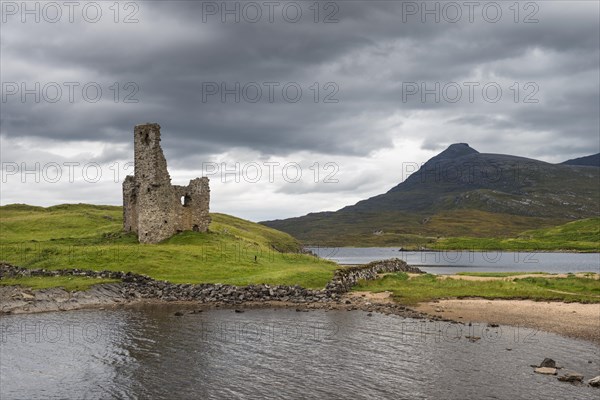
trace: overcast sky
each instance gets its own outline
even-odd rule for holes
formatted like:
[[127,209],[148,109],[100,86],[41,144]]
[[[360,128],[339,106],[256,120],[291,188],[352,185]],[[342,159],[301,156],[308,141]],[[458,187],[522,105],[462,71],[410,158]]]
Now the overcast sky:
[[21,2],[3,1],[0,27],[2,100],[0,118],[2,173],[1,204],[24,203],[45,206],[64,203],[122,204],[121,184],[125,175],[132,172],[134,125],[153,121],[162,125],[162,143],[173,182],[180,185],[201,174],[211,177],[211,211],[224,212],[256,221],[297,216],[316,211],[334,210],[386,191],[404,179],[410,171],[454,142],[465,142],[480,152],[512,154],[554,162],[599,152],[600,64],[599,1],[576,1],[496,2],[442,2],[358,1],[306,2],[236,2],[164,1],[100,2],[29,2],[26,10]]

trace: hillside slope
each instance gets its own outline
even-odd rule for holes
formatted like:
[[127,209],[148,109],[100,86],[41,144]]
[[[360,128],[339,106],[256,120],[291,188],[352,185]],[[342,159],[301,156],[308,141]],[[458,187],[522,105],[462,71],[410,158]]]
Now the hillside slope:
[[286,232],[307,243],[323,245],[402,245],[421,244],[420,236],[451,236],[508,237],[528,229],[544,228],[576,220],[600,215],[600,169],[562,164],[552,164],[536,160],[508,155],[480,153],[466,144],[461,143],[453,145],[424,164],[404,181],[387,192],[334,212],[314,213],[302,217],[262,222],[268,226]]
[[81,204],[70,204],[44,208],[18,204],[0,207],[0,260],[24,267],[53,269],[74,268],[101,270],[131,271],[175,283],[224,283],[240,285],[263,283],[272,284],[297,284],[307,287],[323,287],[333,275],[336,264],[298,253],[301,248],[299,242],[288,234],[249,221],[223,214],[211,214],[212,220],[208,233],[183,232],[159,244],[153,245],[140,245],[134,234],[122,233],[122,207]]
[[437,240],[431,247],[438,249],[506,250],[525,251],[565,251],[600,252],[600,218],[590,218],[575,221],[553,227],[524,231],[512,238],[486,238],[458,237],[444,238]]
[[561,164],[570,165],[591,166],[596,167],[600,167],[600,153],[599,153],[592,155],[573,159],[567,160]]

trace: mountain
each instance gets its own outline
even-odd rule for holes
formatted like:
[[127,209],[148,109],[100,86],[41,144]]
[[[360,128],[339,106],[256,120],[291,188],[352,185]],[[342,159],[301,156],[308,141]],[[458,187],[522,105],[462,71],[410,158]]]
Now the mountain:
[[596,167],[600,167],[600,153],[598,153],[593,155],[572,159],[568,160],[562,163],[562,164],[569,165],[592,166]]
[[387,192],[333,212],[312,213],[301,217],[261,222],[263,224],[288,233],[308,244],[319,245],[360,245],[364,246],[391,245],[423,245],[431,242],[431,238],[461,236],[484,237],[506,237],[515,235],[525,230],[549,227],[575,220],[600,215],[600,169],[564,164],[552,164],[537,160],[509,155],[480,153],[465,143],[457,143],[430,159],[404,181]]

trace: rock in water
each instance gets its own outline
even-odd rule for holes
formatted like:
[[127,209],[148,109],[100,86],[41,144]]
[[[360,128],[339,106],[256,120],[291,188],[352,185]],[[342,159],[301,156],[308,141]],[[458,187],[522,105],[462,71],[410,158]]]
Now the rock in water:
[[557,373],[557,372],[556,368],[546,367],[539,367],[535,369],[534,372],[539,374],[556,375]]
[[583,375],[576,373],[572,372],[568,372],[563,376],[556,378],[560,381],[567,382],[575,383],[573,382],[582,382],[584,377]]
[[556,363],[553,359],[547,358],[545,358],[540,365],[540,367],[552,368],[556,368]]
[[600,387],[600,376],[597,376],[593,378],[587,381],[590,386],[596,387]]

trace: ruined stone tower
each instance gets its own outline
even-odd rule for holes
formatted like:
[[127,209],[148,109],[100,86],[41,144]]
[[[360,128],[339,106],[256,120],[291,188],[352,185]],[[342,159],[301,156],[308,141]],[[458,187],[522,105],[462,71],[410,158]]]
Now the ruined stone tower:
[[170,237],[176,233],[187,230],[206,232],[210,222],[209,209],[210,191],[208,178],[204,177],[191,180],[188,186],[171,185],[171,179],[167,169],[167,163],[160,145],[160,125],[152,123],[135,126],[134,132],[134,176],[127,176],[123,184],[123,203],[124,231],[129,232],[136,232],[140,243],[157,243]]

